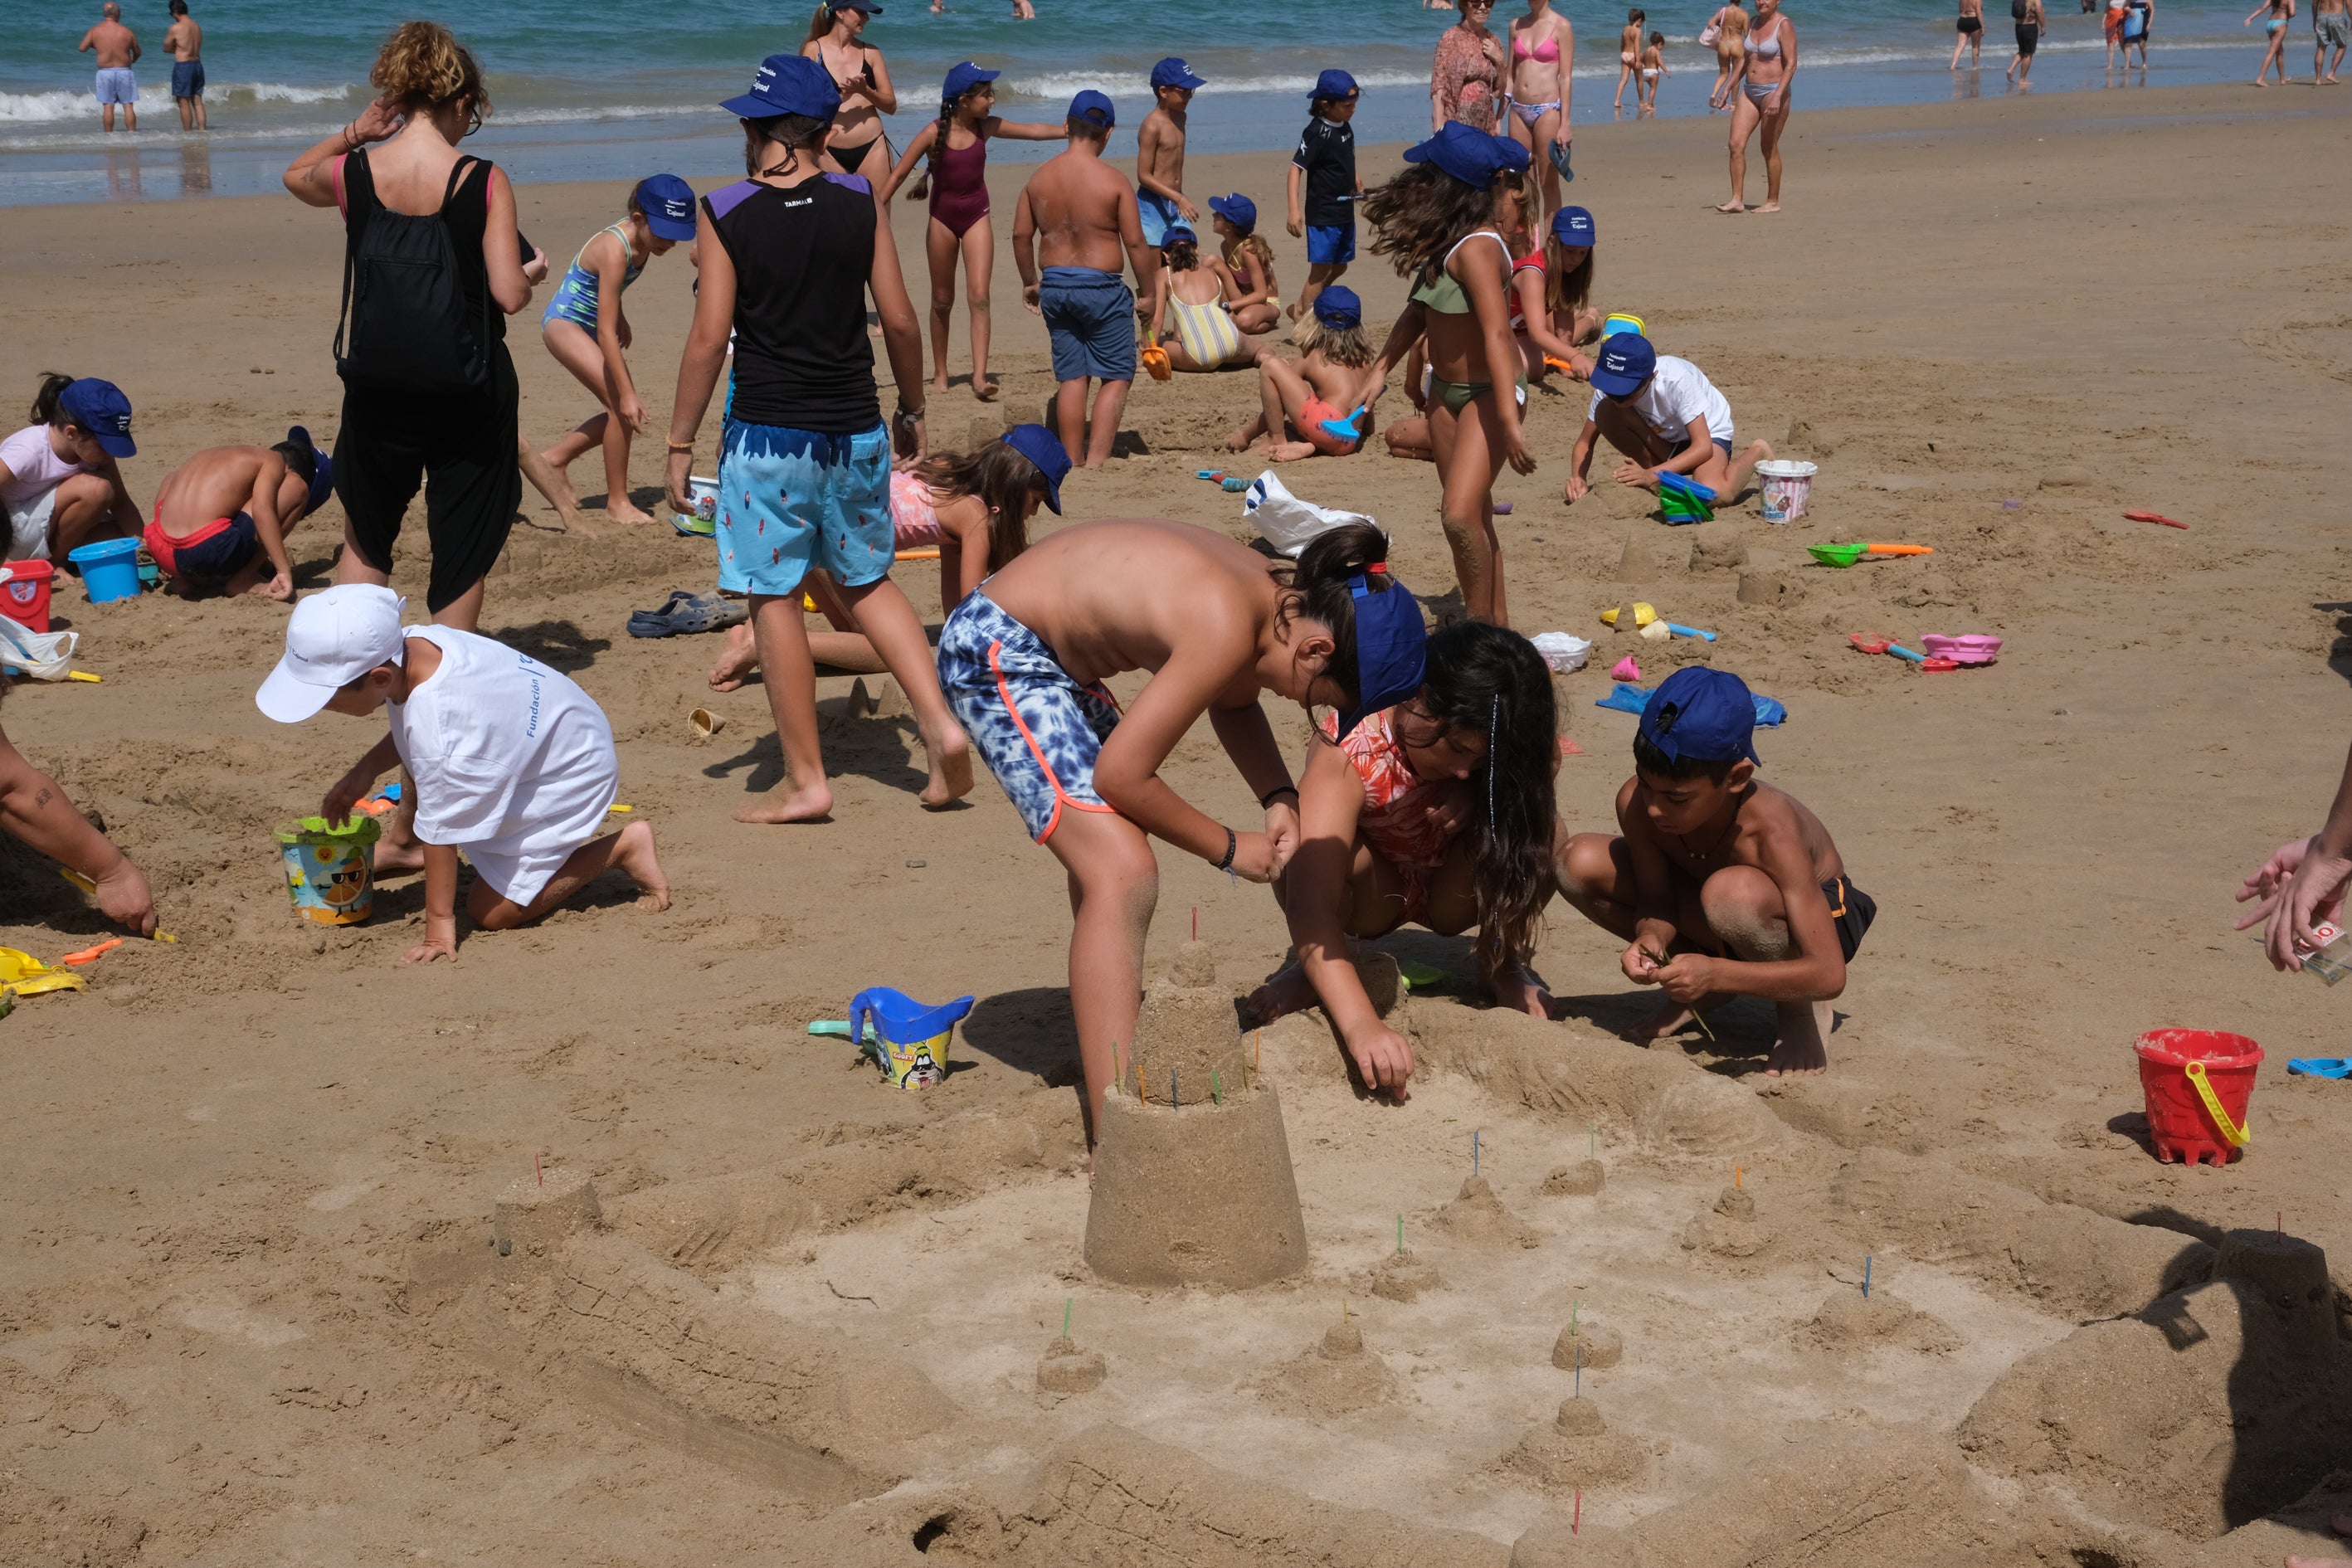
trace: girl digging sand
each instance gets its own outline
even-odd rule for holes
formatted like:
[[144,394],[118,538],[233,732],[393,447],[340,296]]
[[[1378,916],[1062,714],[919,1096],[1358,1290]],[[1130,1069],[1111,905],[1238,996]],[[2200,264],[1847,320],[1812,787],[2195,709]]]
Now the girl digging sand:
[[[1159,886],[1153,838],[1255,883],[1271,880],[1297,845],[1297,792],[1258,697],[1265,690],[1303,705],[1342,706],[1340,731],[1419,687],[1424,631],[1418,605],[1385,571],[1386,539],[1369,524],[1343,525],[1310,542],[1295,567],[1268,562],[1215,531],[1164,521],[1112,521],[1067,527],[1033,545],[950,615],[940,638],[939,667],[951,706],[1035,840],[1044,844],[1066,870],[1074,918],[1068,972],[1090,1133],[1114,1071],[1113,1044],[1133,1040],[1141,992],[1141,958]],[[1264,812],[1262,830],[1231,830],[1176,795],[1158,771],[1203,714]],[[1102,681],[1139,668],[1150,675],[1122,712]]]
[[1408,1043],[1375,1014],[1352,960],[1353,943],[1413,923],[1447,935],[1475,928],[1478,980],[1500,1005],[1543,1017],[1549,997],[1529,968],[1541,911],[1555,891],[1554,858],[1568,841],[1553,805],[1557,716],[1550,674],[1531,645],[1516,632],[1465,621],[1445,627],[1427,641],[1425,677],[1412,698],[1369,717],[1349,732],[1322,728],[1311,741],[1301,791],[1300,848],[1274,887],[1288,924],[1296,958],[1249,999],[1259,1024],[1319,1002],[1368,1088],[1404,1099],[1413,1063]]
[[1408,168],[1365,198],[1364,215],[1379,234],[1372,247],[1414,284],[1409,303],[1352,401],[1369,420],[1393,363],[1423,334],[1433,375],[1428,407],[1430,439],[1443,479],[1440,517],[1454,557],[1464,612],[1475,619],[1507,624],[1501,549],[1492,521],[1492,484],[1505,460],[1523,475],[1537,466],[1525,445],[1520,421],[1524,364],[1510,331],[1508,291],[1512,258],[1503,234],[1523,225],[1530,202],[1528,149],[1456,122],[1404,154]]
[[1000,389],[987,370],[992,329],[991,299],[993,235],[985,171],[988,138],[1001,136],[1020,140],[1060,140],[1067,133],[1062,125],[1004,121],[992,113],[995,99],[992,82],[1001,74],[967,61],[954,67],[944,80],[940,118],[919,132],[885,182],[881,198],[887,203],[919,159],[925,169],[907,192],[910,200],[929,195],[929,214],[925,243],[931,280],[930,332],[935,370],[931,388],[941,395],[949,390],[949,338],[958,258],[964,262],[972,346],[972,392],[980,401],[993,401]]
[[[1255,357],[1256,347],[1226,308],[1225,300],[1240,292],[1239,286],[1218,256],[1201,257],[1196,232],[1180,224],[1168,227],[1160,248],[1161,265],[1155,274],[1153,300],[1149,326],[1150,340],[1164,348],[1171,369],[1185,372],[1211,372],[1248,363]],[[1172,337],[1163,339],[1172,321]]]
[[542,339],[553,357],[600,399],[605,410],[582,424],[541,455],[569,489],[568,465],[591,448],[602,445],[605,459],[607,515],[619,522],[649,522],[656,520],[632,503],[627,475],[631,437],[644,426],[646,413],[624,357],[633,335],[621,301],[624,291],[636,280],[649,260],[695,235],[695,198],[689,186],[678,176],[659,174],[642,182],[630,193],[625,219],[600,231],[580,247],[542,315]]
[[1228,450],[1244,453],[1261,437],[1272,437],[1271,460],[1279,462],[1321,455],[1345,456],[1360,449],[1364,436],[1343,439],[1326,427],[1324,422],[1344,420],[1348,415],[1335,400],[1351,395],[1362,370],[1375,355],[1362,330],[1360,303],[1352,289],[1335,285],[1317,294],[1313,327],[1296,339],[1307,352],[1294,364],[1270,346],[1259,353],[1261,412],[1227,441]]
[[1275,255],[1268,241],[1255,232],[1257,215],[1254,201],[1236,192],[1231,195],[1211,197],[1208,204],[1213,213],[1213,230],[1219,238],[1222,259],[1234,282],[1236,292],[1228,304],[1229,312],[1244,333],[1260,335],[1271,330],[1279,321],[1281,302],[1274,268]]

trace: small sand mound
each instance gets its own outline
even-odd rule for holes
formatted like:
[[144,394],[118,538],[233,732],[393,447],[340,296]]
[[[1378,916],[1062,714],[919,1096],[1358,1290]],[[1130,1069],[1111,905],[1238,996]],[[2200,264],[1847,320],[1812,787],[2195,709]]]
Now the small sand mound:
[[1261,1397],[1291,1414],[1324,1420],[1364,1409],[1395,1397],[1396,1379],[1381,1356],[1366,1348],[1360,1327],[1350,1321],[1333,1325],[1318,1343],[1255,1385]]
[[1582,1397],[1561,1401],[1556,1420],[1536,1426],[1502,1460],[1502,1465],[1553,1489],[1591,1489],[1640,1481],[1648,1472],[1648,1457],[1642,1444],[1628,1436],[1609,1431],[1595,1402]]
[[1770,1244],[1772,1231],[1759,1221],[1753,1196],[1741,1188],[1727,1186],[1711,1207],[1694,1217],[1684,1232],[1681,1245],[1685,1251],[1699,1251],[1727,1258],[1743,1259],[1753,1258]]
[[1825,1351],[1843,1352],[1889,1346],[1931,1354],[1947,1354],[1964,1342],[1941,1320],[1915,1309],[1896,1296],[1881,1289],[1866,1299],[1854,1289],[1840,1289],[1828,1295],[1815,1317],[1798,1330],[1799,1341]]
[[1557,1168],[1547,1176],[1538,1190],[1543,1195],[1593,1195],[1602,1192],[1605,1181],[1604,1166],[1596,1158]]
[[1036,1370],[1036,1385],[1041,1392],[1060,1394],[1072,1394],[1088,1392],[1100,1385],[1107,1376],[1107,1363],[1101,1352],[1080,1352],[1070,1338],[1060,1335],[1050,1343]]
[[1433,1220],[1438,1228],[1455,1239],[1480,1245],[1513,1245],[1530,1248],[1538,1244],[1536,1233],[1505,1207],[1482,1176],[1467,1178],[1456,1198],[1442,1207]]
[[1563,1370],[1601,1370],[1619,1365],[1623,1354],[1623,1336],[1617,1329],[1580,1315],[1571,1327],[1563,1327],[1551,1353],[1552,1364]]
[[1444,1280],[1433,1265],[1418,1258],[1409,1248],[1390,1255],[1374,1270],[1371,1293],[1383,1299],[1410,1303],[1424,1292],[1444,1288]]

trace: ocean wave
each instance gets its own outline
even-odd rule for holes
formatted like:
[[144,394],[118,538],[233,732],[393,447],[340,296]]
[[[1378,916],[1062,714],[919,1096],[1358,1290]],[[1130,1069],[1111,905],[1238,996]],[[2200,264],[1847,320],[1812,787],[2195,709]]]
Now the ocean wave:
[[[0,124],[26,124],[96,117],[98,110],[94,90],[50,89],[26,92],[0,92]],[[207,102],[268,102],[305,105],[346,100],[362,90],[356,85],[307,86],[271,82],[209,83],[205,90]],[[142,111],[171,112],[170,71],[150,66],[148,79],[140,83],[136,107]]]

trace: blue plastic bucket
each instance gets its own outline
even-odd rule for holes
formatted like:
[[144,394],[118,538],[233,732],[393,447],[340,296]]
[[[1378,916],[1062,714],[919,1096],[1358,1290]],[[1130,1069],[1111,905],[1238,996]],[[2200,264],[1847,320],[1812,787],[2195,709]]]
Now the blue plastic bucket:
[[81,569],[83,583],[90,604],[100,604],[139,595],[142,586],[136,557],[141,543],[137,538],[122,538],[87,544],[70,552],[68,559]]
[[975,998],[968,995],[942,1006],[929,1006],[890,987],[872,987],[856,994],[850,1005],[850,1037],[863,1040],[869,1026],[875,1040],[872,1047],[887,1077],[900,1088],[927,1088],[944,1080],[953,1027],[971,1009]]

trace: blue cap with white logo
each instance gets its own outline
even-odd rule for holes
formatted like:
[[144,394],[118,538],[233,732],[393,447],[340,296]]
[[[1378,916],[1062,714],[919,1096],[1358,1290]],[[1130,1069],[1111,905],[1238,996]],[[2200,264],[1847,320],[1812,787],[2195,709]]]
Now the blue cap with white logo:
[[1213,212],[1226,218],[1243,230],[1253,229],[1257,220],[1257,209],[1253,200],[1244,195],[1235,193],[1228,195],[1210,197],[1208,204]]
[[1115,106],[1108,96],[1095,89],[1085,89],[1075,95],[1069,106],[1066,118],[1085,121],[1106,131],[1116,126]]
[[1002,74],[999,70],[985,69],[968,59],[954,66],[947,74],[942,86],[941,98],[943,102],[951,103],[960,100],[973,88],[995,79]]
[[1627,396],[1636,392],[1655,374],[1657,357],[1654,344],[1637,332],[1623,331],[1606,337],[1591,375],[1591,385],[1609,396]]
[[1343,69],[1324,69],[1319,75],[1309,100],[1343,100],[1355,99],[1360,90],[1350,74]]
[[1465,184],[1483,187],[1492,184],[1496,174],[1509,166],[1502,149],[1508,146],[1519,152],[1518,168],[1527,167],[1527,152],[1507,138],[1498,138],[1458,121],[1449,121],[1434,135],[1403,153],[1405,162],[1433,163],[1449,176]]
[[694,192],[681,177],[662,173],[641,181],[635,191],[635,203],[646,217],[649,231],[656,237],[676,242],[694,239],[697,226]]
[[1154,89],[1170,87],[1194,89],[1205,85],[1205,79],[1192,73],[1183,58],[1171,57],[1160,60],[1150,73],[1150,83]]
[[1551,226],[1552,236],[1564,246],[1591,247],[1596,242],[1596,232],[1593,218],[1588,210],[1580,206],[1562,206],[1556,212]]
[[838,87],[830,72],[814,60],[801,56],[778,54],[768,57],[760,66],[747,92],[721,102],[718,107],[741,118],[757,120],[789,114],[828,120],[838,111],[841,100]]
[[129,399],[110,382],[94,378],[79,378],[71,382],[59,396],[59,405],[70,422],[91,436],[105,453],[119,459],[136,456],[136,447],[131,437],[132,412]]
[[318,450],[307,428],[298,425],[289,428],[287,438],[289,443],[311,450],[315,461],[305,513],[306,516],[316,513],[331,495],[333,485],[333,466],[331,455]]
[[1704,666],[1688,666],[1670,676],[1647,700],[1638,722],[1638,733],[1672,762],[1723,763],[1743,759],[1761,764],[1751,742],[1757,710],[1753,694],[1742,679],[1728,671]]

